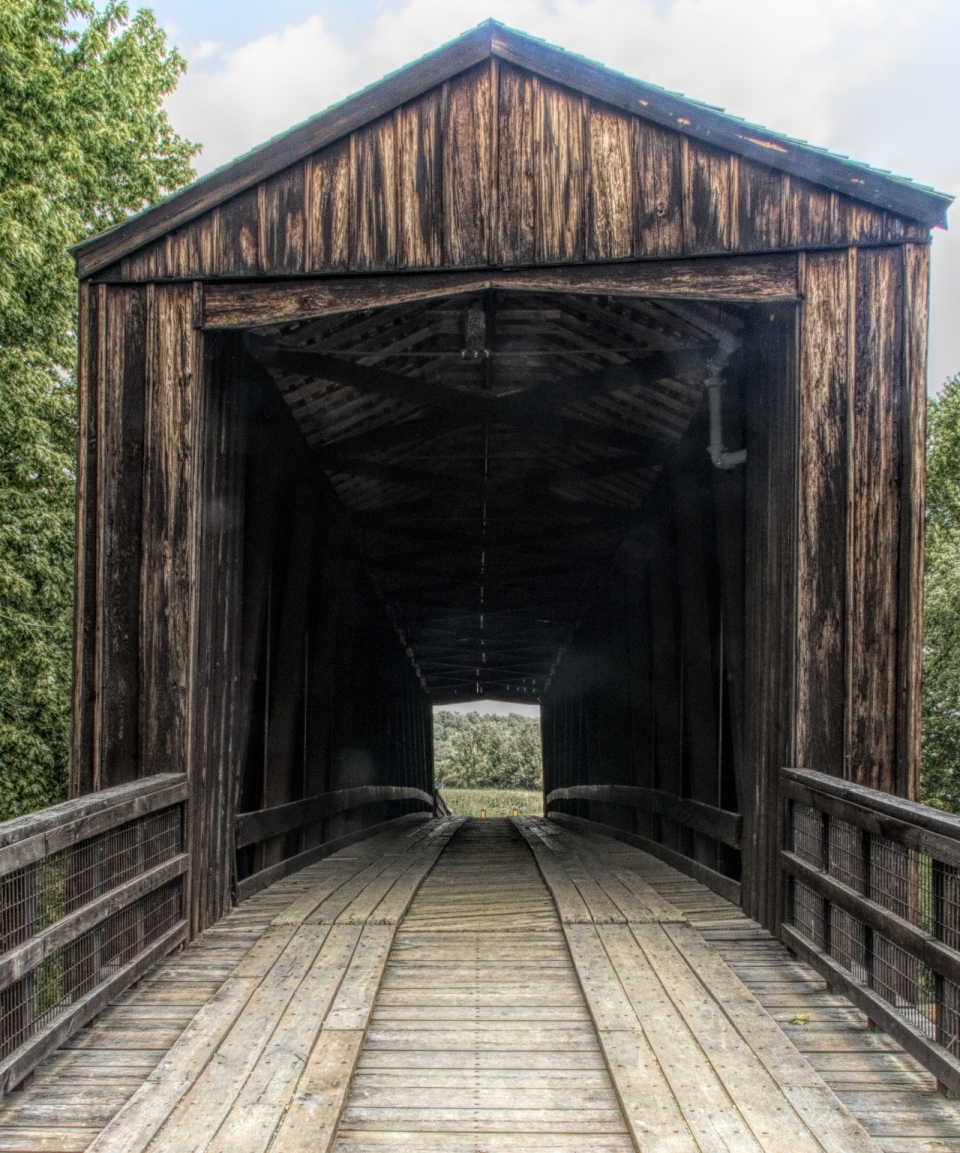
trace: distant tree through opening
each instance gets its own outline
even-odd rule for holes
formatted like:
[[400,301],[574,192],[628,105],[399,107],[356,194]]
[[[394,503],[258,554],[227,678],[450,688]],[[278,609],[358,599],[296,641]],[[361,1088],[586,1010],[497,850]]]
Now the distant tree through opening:
[[524,815],[542,812],[543,771],[539,706],[489,700],[435,707],[433,711],[435,783],[454,812],[463,815],[480,815],[483,811],[489,816],[511,815],[515,810]]

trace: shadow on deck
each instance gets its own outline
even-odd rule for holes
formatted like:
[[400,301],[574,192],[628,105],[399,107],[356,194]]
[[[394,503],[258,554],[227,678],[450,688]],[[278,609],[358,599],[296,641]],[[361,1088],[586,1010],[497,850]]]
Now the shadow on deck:
[[617,841],[533,817],[509,822],[411,819],[267,887],[155,969],[38,1068],[34,1081],[0,1107],[0,1153],[245,1151],[367,1153],[394,1147],[450,1153],[511,1150],[729,1150],[942,1153],[960,1150],[960,1109],[938,1094],[934,1078],[730,902],[651,856]]

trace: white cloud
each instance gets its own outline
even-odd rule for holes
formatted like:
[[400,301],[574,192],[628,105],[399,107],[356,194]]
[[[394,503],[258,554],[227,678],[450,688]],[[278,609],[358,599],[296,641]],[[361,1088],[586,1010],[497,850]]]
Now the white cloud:
[[364,40],[349,49],[328,32],[320,15],[216,57],[216,66],[198,67],[213,57],[216,46],[205,42],[192,55],[192,67],[167,105],[179,130],[204,142],[203,169],[221,163],[452,38],[490,15],[620,70],[712,102],[781,130],[823,141],[835,135],[844,111],[843,95],[866,84],[902,46],[914,20],[897,0],[804,0],[803,4],[761,0],[677,0],[662,11],[647,0],[486,0],[413,0],[380,16]]
[[[176,129],[205,146],[198,167],[206,172],[452,38],[490,16],[627,73],[721,106],[734,114],[952,190],[960,191],[960,120],[946,112],[955,105],[949,47],[960,33],[960,7],[949,0],[734,0],[397,0],[370,25],[367,35],[347,44],[331,33],[320,15],[227,52],[205,42],[191,53],[191,68],[167,104]],[[939,235],[935,244],[931,379],[935,386],[960,366],[960,327],[949,323],[960,307],[960,237]]]
[[[313,16],[303,24],[258,39],[232,52],[215,54],[207,43],[192,57],[190,69],[166,104],[177,131],[205,146],[197,165],[201,172],[217,167],[346,95],[357,86],[357,60],[328,33],[320,16]],[[196,67],[197,60],[212,58],[220,67]]]

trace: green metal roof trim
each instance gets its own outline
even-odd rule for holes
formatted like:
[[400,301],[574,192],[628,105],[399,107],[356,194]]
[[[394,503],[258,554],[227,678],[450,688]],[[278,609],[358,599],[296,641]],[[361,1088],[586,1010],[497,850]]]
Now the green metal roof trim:
[[713,107],[630,77],[490,20],[464,35],[268,141],[119,224],[71,247],[82,275],[90,275],[241,192],[486,59],[498,57],[624,111],[882,209],[931,226],[946,227],[946,212],[955,197],[750,123]]

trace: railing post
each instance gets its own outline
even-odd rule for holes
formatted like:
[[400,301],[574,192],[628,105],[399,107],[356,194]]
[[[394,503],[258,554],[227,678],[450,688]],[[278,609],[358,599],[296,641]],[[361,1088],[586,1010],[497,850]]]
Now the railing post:
[[[781,872],[784,884],[783,894],[784,900],[784,920],[788,923],[795,923],[795,885],[794,878],[783,868]],[[787,850],[796,853],[795,804],[791,798],[784,798],[785,812],[784,836]]]
[[[872,899],[872,836],[868,830],[860,829],[862,881],[863,894],[867,899]],[[874,933],[871,926],[864,924],[863,929],[863,946],[864,964],[867,985],[872,988],[874,984],[874,962],[875,958],[874,941]]]
[[[820,848],[821,868],[826,873],[830,873],[830,832],[831,822],[829,814],[821,811],[820,816],[821,822]],[[823,896],[821,900],[821,912],[823,927],[823,938],[822,949],[829,955],[832,951],[832,926],[831,903],[829,897]]]

